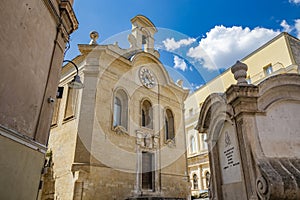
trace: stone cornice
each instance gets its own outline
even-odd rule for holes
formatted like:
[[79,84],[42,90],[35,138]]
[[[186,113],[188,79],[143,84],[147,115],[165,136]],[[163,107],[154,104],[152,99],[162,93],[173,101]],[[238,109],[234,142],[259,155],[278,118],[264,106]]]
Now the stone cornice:
[[72,6],[69,1],[63,0],[62,0],[59,6],[60,12],[60,20],[63,27],[64,27],[64,32],[67,34],[63,34],[65,39],[68,41],[69,38],[68,38],[70,34],[78,28],[78,21],[73,10]]
[[28,147],[35,150],[40,152],[42,153],[46,153],[47,147],[43,145],[33,140],[33,139],[8,128],[4,127],[5,126],[0,125],[0,135],[4,137],[8,138],[12,140]]

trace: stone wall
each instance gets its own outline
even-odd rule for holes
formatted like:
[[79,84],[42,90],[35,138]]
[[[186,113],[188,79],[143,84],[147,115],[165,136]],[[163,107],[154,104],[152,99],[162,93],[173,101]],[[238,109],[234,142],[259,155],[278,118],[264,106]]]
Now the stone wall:
[[[210,164],[212,174],[211,187],[210,187],[212,199],[252,199],[296,199],[300,198],[299,187],[299,163],[300,159],[299,148],[299,138],[297,133],[299,129],[300,79],[299,74],[282,74],[268,78],[257,86],[245,84],[232,85],[224,94],[212,94],[205,101],[201,111],[197,128],[202,132],[207,132],[208,137]],[[243,73],[239,73],[241,78]]]

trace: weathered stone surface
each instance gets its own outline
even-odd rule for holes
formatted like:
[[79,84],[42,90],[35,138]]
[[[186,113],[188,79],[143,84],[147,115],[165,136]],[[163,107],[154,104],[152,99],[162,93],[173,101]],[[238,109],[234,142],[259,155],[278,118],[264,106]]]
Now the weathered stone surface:
[[243,86],[233,85],[226,92],[226,96],[221,94],[213,94],[208,97],[204,103],[201,111],[197,128],[202,132],[208,132],[209,153],[212,176],[211,189],[211,194],[213,199],[254,199],[299,199],[300,168],[300,139],[298,134],[300,115],[300,76],[297,74],[283,74],[268,78],[257,86]]
[[71,33],[77,29],[78,24],[70,2],[61,0],[54,1],[42,0],[32,0],[28,1],[0,1],[0,22],[2,27],[0,32],[1,50],[0,58],[1,62],[0,85],[0,150],[2,154],[0,157],[0,169],[1,173],[0,182],[0,199],[36,199],[39,191],[41,171],[43,166],[44,154],[46,150],[49,136],[51,118],[54,105],[53,101],[56,95],[58,83],[60,78],[61,67],[64,55],[65,46]]

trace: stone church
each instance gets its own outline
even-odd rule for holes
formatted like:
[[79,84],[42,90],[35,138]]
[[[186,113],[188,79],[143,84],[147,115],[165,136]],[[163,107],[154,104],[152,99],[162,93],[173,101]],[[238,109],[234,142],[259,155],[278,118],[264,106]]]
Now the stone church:
[[[170,78],[159,58],[159,54],[154,48],[154,34],[158,31],[151,21],[143,16],[139,15],[131,19],[132,31],[128,36],[130,47],[126,49],[119,48],[118,44],[102,45],[97,44],[98,32],[91,32],[91,44],[79,44],[80,55],[64,66],[60,83],[60,91],[63,91],[62,98],[57,98],[53,117],[46,165],[43,177],[43,186],[40,199],[61,199],[65,200],[94,199],[187,199],[190,192],[186,160],[186,149],[184,123],[184,101],[188,94],[188,90],[183,89],[181,81],[174,83]],[[84,83],[83,89],[73,89],[69,84],[77,72]],[[78,67],[78,71],[74,67]]]

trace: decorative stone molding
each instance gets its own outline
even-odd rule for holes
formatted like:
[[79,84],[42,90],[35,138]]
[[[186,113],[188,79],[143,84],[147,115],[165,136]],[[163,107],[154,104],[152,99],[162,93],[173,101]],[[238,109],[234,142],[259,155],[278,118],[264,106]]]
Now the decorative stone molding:
[[2,136],[21,144],[26,146],[36,151],[38,151],[44,154],[47,150],[47,147],[40,143],[36,141],[35,141],[27,136],[20,133],[14,130],[8,128],[1,125],[0,126],[0,136]]
[[74,11],[70,2],[65,0],[63,2],[62,0],[59,6],[61,14],[61,18],[63,22],[65,28],[68,34],[70,34],[75,30],[78,28],[78,24],[79,24],[74,12]]
[[262,200],[269,199],[284,199],[295,200],[300,199],[300,158],[270,158],[259,160],[258,166],[262,176],[258,177],[256,181],[256,187],[257,193]]
[[149,130],[150,131],[142,129],[136,131],[136,143],[141,149],[148,150],[156,149],[158,147],[159,141],[159,136],[155,135]]
[[268,185],[266,179],[262,176],[261,176],[257,178],[256,183],[256,187],[257,193],[261,199],[267,199],[269,190]]
[[63,37],[66,42],[69,41],[69,35],[77,29],[79,24],[74,12],[72,6],[69,1],[61,1],[60,5],[59,3],[60,17],[60,30]]
[[166,143],[168,147],[171,148],[175,148],[176,147],[175,138],[173,139],[169,139],[165,141],[165,145]]
[[121,135],[124,134],[128,134],[127,130],[122,126],[116,126],[115,128],[114,126],[114,130],[117,134]]

